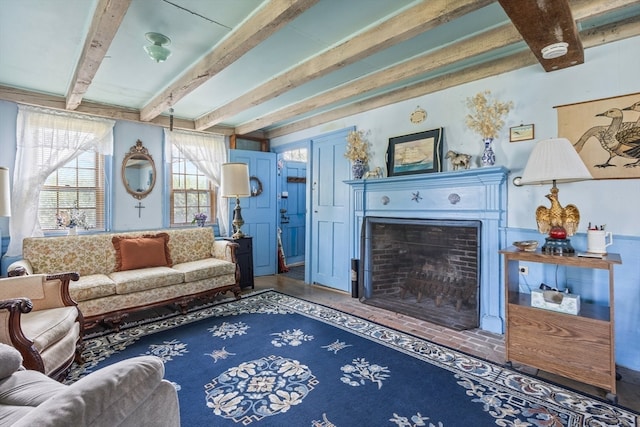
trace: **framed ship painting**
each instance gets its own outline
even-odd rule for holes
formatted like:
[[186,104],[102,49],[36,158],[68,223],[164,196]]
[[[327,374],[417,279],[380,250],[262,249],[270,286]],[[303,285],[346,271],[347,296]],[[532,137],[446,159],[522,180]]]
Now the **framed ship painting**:
[[554,107],[557,111],[559,136],[569,139],[592,175],[594,179],[640,178],[640,93],[627,95],[572,104]]
[[431,130],[402,136],[389,138],[389,143],[387,151],[387,164],[388,176],[394,176],[423,173],[441,172],[442,168],[442,146],[443,128],[439,128]]

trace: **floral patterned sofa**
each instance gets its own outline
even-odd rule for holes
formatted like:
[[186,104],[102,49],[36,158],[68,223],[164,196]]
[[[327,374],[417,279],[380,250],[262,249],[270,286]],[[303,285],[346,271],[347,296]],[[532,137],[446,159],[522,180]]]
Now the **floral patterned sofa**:
[[91,327],[101,322],[117,327],[130,312],[157,306],[175,303],[185,312],[189,303],[198,298],[211,298],[231,290],[236,298],[240,298],[239,276],[235,253],[237,243],[215,240],[211,227],[195,227],[191,228],[117,233],[105,233],[55,237],[25,238],[23,242],[23,259],[12,263],[8,268],[10,276],[22,268],[29,274],[52,274],[64,272],[78,272],[81,278],[70,285],[70,293],[83,314],[85,327]]

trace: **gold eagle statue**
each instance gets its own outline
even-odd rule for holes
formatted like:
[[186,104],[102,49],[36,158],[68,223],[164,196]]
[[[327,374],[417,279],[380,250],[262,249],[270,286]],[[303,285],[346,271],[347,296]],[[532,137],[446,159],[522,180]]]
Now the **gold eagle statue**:
[[562,227],[566,230],[567,236],[573,236],[577,230],[580,218],[579,210],[575,205],[570,204],[563,208],[558,201],[558,188],[554,186],[551,190],[551,193],[544,196],[551,201],[551,207],[539,206],[536,211],[536,220],[539,232],[546,234],[550,231],[552,227]]

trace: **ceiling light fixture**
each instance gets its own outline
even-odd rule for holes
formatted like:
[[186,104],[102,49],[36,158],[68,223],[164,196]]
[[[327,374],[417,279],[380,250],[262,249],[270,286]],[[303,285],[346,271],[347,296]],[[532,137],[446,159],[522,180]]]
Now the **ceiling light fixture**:
[[151,59],[157,62],[163,62],[171,55],[171,51],[163,45],[170,45],[171,41],[168,37],[156,32],[149,32],[144,35],[149,41],[154,44],[145,46],[144,45],[144,49]]
[[562,56],[566,55],[568,51],[568,43],[564,42],[554,43],[549,45],[545,47],[541,50],[542,56],[545,59],[553,59]]

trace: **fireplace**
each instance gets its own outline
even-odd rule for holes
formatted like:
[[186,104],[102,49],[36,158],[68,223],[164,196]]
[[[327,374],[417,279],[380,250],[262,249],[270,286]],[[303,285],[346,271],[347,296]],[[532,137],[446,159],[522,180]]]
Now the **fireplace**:
[[[427,315],[423,306],[436,309],[436,318],[447,317],[447,326],[456,329],[472,328],[479,324],[480,329],[503,334],[504,293],[501,261],[498,251],[506,246],[507,169],[503,167],[486,167],[468,170],[398,176],[376,179],[346,181],[350,188],[350,257],[359,260],[357,277],[359,296],[365,304],[386,305],[389,310],[421,318]],[[385,273],[381,259],[388,254],[393,263]],[[465,249],[453,249],[455,241],[465,241]],[[383,233],[381,237],[372,237],[371,231]],[[373,249],[375,253],[371,255],[366,252]]]
[[449,221],[438,220],[366,217],[362,235],[362,258],[371,268],[370,277],[360,282],[359,296],[362,302],[459,330],[477,328],[479,324],[479,306],[478,302],[480,241],[481,222],[461,220]]

